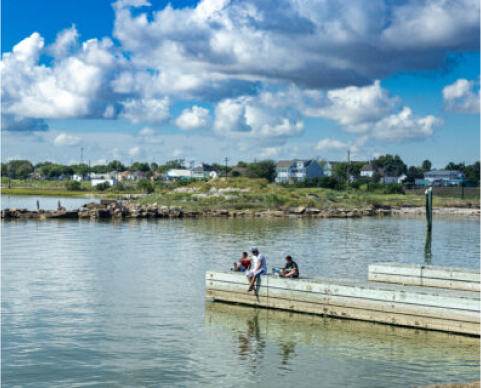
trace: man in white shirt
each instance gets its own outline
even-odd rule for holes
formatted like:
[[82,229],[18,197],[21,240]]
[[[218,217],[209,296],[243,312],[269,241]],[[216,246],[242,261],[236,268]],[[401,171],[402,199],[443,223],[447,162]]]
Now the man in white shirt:
[[260,254],[258,248],[254,247],[251,251],[253,255],[251,259],[252,259],[252,263],[251,270],[246,273],[249,284],[248,292],[253,291],[256,280],[259,276],[267,274],[267,269],[266,260],[264,255]]

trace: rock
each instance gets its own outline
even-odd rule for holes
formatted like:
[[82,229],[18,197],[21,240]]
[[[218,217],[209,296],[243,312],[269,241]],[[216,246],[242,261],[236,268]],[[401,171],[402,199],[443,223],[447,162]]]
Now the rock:
[[291,213],[297,214],[299,215],[305,213],[306,209],[305,207],[301,206],[295,208],[290,210]]
[[307,209],[306,209],[305,213],[311,215],[315,215],[319,213],[320,213],[320,209],[314,208],[309,208]]

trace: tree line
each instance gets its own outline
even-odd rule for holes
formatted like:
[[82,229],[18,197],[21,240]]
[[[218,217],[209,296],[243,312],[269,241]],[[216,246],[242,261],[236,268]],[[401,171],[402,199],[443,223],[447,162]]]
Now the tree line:
[[[148,178],[155,173],[164,173],[171,169],[186,169],[185,159],[174,159],[161,164],[153,162],[149,163],[136,161],[129,166],[125,165],[119,161],[114,160],[104,165],[96,165],[90,167],[86,164],[65,165],[51,162],[42,162],[35,164],[27,160],[14,160],[1,164],[1,176],[5,177],[9,176],[13,178],[26,179],[34,172],[47,179],[56,179],[60,177],[71,177],[75,174],[81,176],[87,176],[89,172],[100,173],[130,171],[142,171]],[[399,155],[386,154],[371,160],[370,164],[378,170],[369,181],[379,182],[381,170],[390,176],[399,176],[403,174],[407,176],[405,182],[414,183],[415,179],[423,178],[423,173],[431,170],[433,164],[428,160],[424,160],[420,166],[407,166]],[[276,162],[272,160],[262,160],[248,163],[241,161],[234,166],[229,166],[213,163],[212,167],[218,171],[220,176],[228,175],[233,177],[244,176],[251,178],[264,178],[271,182],[275,181],[276,173]],[[350,163],[342,162],[333,165],[332,176],[336,181],[330,180],[323,183],[329,186],[335,185],[337,181],[346,182],[348,175],[361,180],[361,169],[368,162],[358,162],[354,161]],[[460,171],[464,173],[468,181],[479,187],[480,177],[480,161],[470,164],[450,162],[443,169]],[[326,162],[320,161],[321,166]]]

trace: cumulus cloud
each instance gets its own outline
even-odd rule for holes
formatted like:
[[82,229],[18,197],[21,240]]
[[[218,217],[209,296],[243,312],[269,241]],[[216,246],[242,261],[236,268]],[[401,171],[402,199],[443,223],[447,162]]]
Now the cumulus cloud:
[[273,109],[263,105],[259,98],[255,97],[242,96],[236,99],[226,99],[217,104],[215,111],[214,131],[221,135],[242,138],[256,138],[260,139],[279,138],[284,138],[299,135],[304,131],[304,124],[297,113],[279,109]]
[[[159,10],[153,10],[147,0],[120,0],[114,3],[115,21],[113,34],[116,44],[108,37],[81,41],[75,26],[60,32],[53,43],[46,46],[43,37],[36,32],[18,43],[11,52],[3,54],[1,64],[2,123],[18,123],[17,128],[42,128],[45,119],[126,119],[136,123],[164,124],[170,121],[170,107],[180,101],[191,100],[214,103],[214,119],[206,108],[195,106],[182,112],[174,122],[181,130],[193,130],[209,126],[212,120],[214,133],[232,137],[277,142],[302,134],[304,126],[302,116],[335,120],[341,129],[388,140],[414,139],[428,136],[440,122],[430,116],[418,117],[406,111],[376,80],[401,72],[441,69],[446,66],[448,54],[479,49],[479,2],[475,0],[444,1],[436,0],[397,2],[381,0],[367,2],[306,0],[302,1],[202,0],[194,6],[174,9],[170,4]],[[475,92],[464,92],[462,102],[448,86],[444,93],[447,111],[475,111]],[[54,60],[46,66],[42,56],[51,56]],[[391,130],[379,128],[380,123],[390,125]]]
[[128,152],[129,156],[132,157],[137,157],[141,154],[142,150],[140,146],[135,146],[131,148],[130,148]]
[[170,119],[169,104],[169,100],[167,97],[160,99],[142,99],[138,100],[132,99],[122,102],[124,109],[121,117],[129,120],[135,123],[142,122],[148,122],[162,124],[166,122]]
[[188,131],[207,127],[210,121],[210,117],[209,110],[198,106],[194,106],[190,109],[184,109],[179,117],[175,121],[175,123],[180,129]]
[[5,114],[1,114],[1,131],[22,132],[29,132],[46,131],[49,127],[45,120],[41,119],[36,119],[21,117],[13,115]]
[[81,142],[81,138],[76,136],[65,134],[67,133],[62,133],[55,137],[54,142],[55,145],[61,147],[69,146],[73,146],[77,145]]
[[153,129],[149,127],[144,127],[139,131],[139,135],[143,143],[155,144],[159,144],[163,143],[163,141],[159,133]]
[[443,88],[443,97],[446,111],[454,113],[465,113],[480,114],[480,97],[479,82],[471,81],[464,79],[458,79],[456,82]]
[[[340,1],[271,1],[257,2],[253,0],[233,1],[203,0],[194,7],[175,9],[169,4],[161,11],[131,13],[132,2],[117,2],[114,35],[132,55],[132,62],[140,66],[155,63],[163,63],[161,71],[179,67],[184,74],[197,74],[202,79],[213,74],[231,79],[268,80],[291,82],[312,88],[326,87],[331,88],[368,84],[373,80],[401,71],[438,69],[444,66],[446,53],[479,49],[479,1],[465,0],[450,2],[435,0],[401,2],[381,1],[364,2]],[[141,1],[138,5],[147,6],[147,2]]]
[[331,150],[348,150],[350,146],[350,144],[333,139],[323,139],[318,142],[318,143],[315,148],[315,149],[320,151]]

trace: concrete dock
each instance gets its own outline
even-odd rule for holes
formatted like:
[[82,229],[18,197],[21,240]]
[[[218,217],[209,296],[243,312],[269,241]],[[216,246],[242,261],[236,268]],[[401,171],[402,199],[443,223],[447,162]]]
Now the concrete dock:
[[479,336],[480,332],[480,293],[475,291],[463,291],[422,286],[416,286],[369,281],[356,281],[314,278],[284,279],[274,275],[262,276],[253,292],[247,293],[247,282],[244,274],[227,271],[206,271],[206,297],[212,298],[216,301],[232,302],[261,307],[286,310],[341,318],[361,320],[401,326]]
[[480,291],[480,270],[445,267],[440,267],[425,265],[400,264],[396,263],[377,263],[375,264],[370,264],[368,270],[368,280],[372,281],[392,283],[397,284],[414,285],[466,291]]

